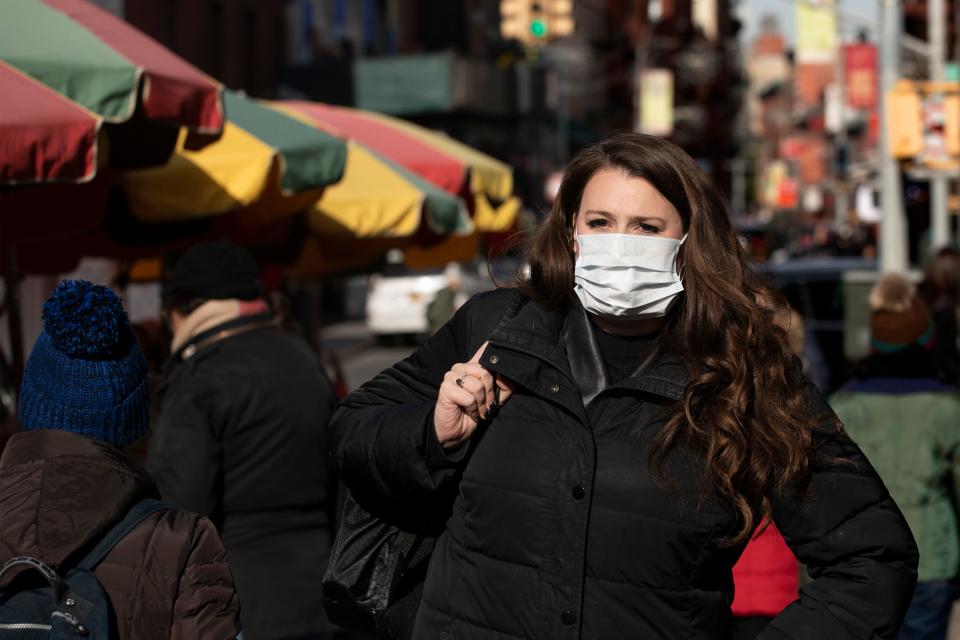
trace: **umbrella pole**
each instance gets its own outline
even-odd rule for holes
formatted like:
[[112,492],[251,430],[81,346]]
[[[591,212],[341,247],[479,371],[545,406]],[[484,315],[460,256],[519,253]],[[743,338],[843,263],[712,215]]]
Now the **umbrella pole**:
[[4,306],[6,310],[11,352],[12,372],[15,392],[18,393],[24,366],[22,320],[20,304],[20,275],[17,268],[16,246],[11,242],[6,245],[4,253],[6,260],[4,275],[4,283],[5,297]]

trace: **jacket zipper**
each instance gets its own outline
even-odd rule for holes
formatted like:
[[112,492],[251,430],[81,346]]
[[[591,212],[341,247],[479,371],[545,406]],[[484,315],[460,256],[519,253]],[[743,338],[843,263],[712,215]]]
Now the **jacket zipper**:
[[52,630],[52,625],[48,624],[28,623],[0,623],[0,630],[29,630],[48,631]]

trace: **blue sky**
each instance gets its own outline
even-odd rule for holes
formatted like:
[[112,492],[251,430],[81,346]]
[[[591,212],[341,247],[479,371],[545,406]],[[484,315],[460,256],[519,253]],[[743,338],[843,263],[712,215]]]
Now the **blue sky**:
[[[777,16],[781,31],[790,43],[794,41],[794,8],[792,0],[739,0],[739,12],[744,25],[744,44],[749,45],[759,28],[760,21],[765,14],[773,14]],[[874,25],[878,17],[880,0],[840,0],[840,6],[842,10],[858,15]],[[845,40],[853,37],[858,32],[857,25],[848,19],[844,23]],[[869,30],[871,40],[875,40],[877,31],[875,26]]]

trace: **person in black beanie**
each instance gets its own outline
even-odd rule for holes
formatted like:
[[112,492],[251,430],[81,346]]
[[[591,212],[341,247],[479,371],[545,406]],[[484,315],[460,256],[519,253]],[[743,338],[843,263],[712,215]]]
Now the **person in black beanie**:
[[[121,450],[147,433],[149,413],[147,366],[119,298],[108,288],[83,281],[63,280],[43,307],[43,329],[32,350],[24,372],[17,416],[24,432],[13,434],[0,459],[0,567],[17,567],[0,573],[0,637],[21,637],[25,620],[6,617],[17,612],[3,608],[31,576],[13,561],[26,555],[65,576],[143,500],[157,498],[157,488],[146,472]],[[239,631],[238,602],[223,546],[211,521],[196,514],[162,506],[135,525],[91,570],[110,602],[111,638],[147,640],[178,639],[221,640],[235,637]],[[90,605],[64,602],[82,616],[90,613]]]
[[164,310],[173,332],[170,358],[164,369],[164,382],[160,390],[160,418],[148,455],[148,465],[166,501],[208,515],[217,526],[229,554],[240,601],[244,640],[334,637],[322,607],[321,584],[330,548],[336,481],[325,452],[325,429],[336,401],[334,390],[304,340],[281,333],[265,299],[257,264],[245,249],[224,241],[194,246],[175,264],[164,290]]

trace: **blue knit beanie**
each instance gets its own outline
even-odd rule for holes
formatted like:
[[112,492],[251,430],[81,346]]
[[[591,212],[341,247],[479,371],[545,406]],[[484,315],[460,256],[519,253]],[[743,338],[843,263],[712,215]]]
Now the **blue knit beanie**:
[[43,429],[59,429],[83,435],[119,447],[132,443],[147,432],[149,417],[149,386],[147,365],[131,328],[119,297],[108,288],[83,281],[64,280],[55,290],[43,308],[44,329],[36,341],[27,363],[21,387],[18,418],[24,430]]

